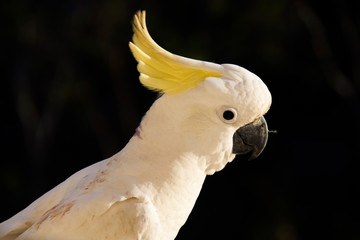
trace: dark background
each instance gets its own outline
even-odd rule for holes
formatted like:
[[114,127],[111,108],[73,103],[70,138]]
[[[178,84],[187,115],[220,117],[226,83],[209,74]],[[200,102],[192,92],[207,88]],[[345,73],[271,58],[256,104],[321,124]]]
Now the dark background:
[[36,1],[14,0],[1,3],[0,13],[1,89],[0,100],[1,116],[0,120],[1,152],[0,184],[1,192],[0,222],[7,219],[78,170],[112,155],[122,149],[134,132],[144,114],[157,96],[140,85],[135,62],[127,46],[132,36],[131,21],[134,13],[139,9],[146,9],[149,31],[159,44],[170,51],[188,57],[220,63],[235,63],[259,75],[268,86],[273,96],[273,104],[266,117],[270,129],[279,132],[270,135],[267,148],[259,158],[251,162],[236,160],[220,172],[207,178],[199,198],[187,222],[180,231],[177,239],[274,239],[278,240],[315,239],[360,239],[360,191],[359,162],[360,106],[359,101],[360,79],[360,51],[359,47],[360,1],[323,0],[316,4],[310,1],[260,0],[255,1],[223,0],[195,1],[184,0],[174,2],[167,0],[141,1],[127,0],[77,1]]

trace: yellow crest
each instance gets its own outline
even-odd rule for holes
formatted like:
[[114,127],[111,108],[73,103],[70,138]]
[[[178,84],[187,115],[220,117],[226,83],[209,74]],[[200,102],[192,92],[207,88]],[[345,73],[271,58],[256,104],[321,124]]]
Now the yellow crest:
[[134,33],[133,38],[133,42],[128,43],[135,58],[138,62],[138,70],[140,73],[140,82],[146,87],[152,90],[162,93],[166,93],[173,94],[181,92],[195,86],[207,77],[220,77],[222,72],[222,67],[218,64],[186,58],[171,53],[160,47],[151,37],[146,26],[145,15],[145,11],[138,11],[134,17],[133,28]]

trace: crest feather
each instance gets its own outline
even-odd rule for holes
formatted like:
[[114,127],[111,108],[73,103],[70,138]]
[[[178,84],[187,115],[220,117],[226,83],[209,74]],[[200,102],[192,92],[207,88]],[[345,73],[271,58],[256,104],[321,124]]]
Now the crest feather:
[[145,18],[146,16],[145,11],[139,11],[134,15],[133,26],[134,33],[133,38],[133,42],[128,43],[135,58],[138,62],[138,70],[140,73],[140,82],[146,87],[152,90],[162,93],[168,93],[173,94],[178,93],[195,86],[206,78],[211,76],[214,77],[220,77],[224,71],[222,66],[217,64],[183,57],[173,54],[160,47],[151,37],[147,29]]

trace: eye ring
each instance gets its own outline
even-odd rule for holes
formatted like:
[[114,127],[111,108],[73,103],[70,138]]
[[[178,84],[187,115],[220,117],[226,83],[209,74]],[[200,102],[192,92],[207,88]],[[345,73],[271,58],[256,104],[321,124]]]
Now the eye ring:
[[233,108],[229,107],[227,107],[223,109],[222,110],[220,113],[221,117],[220,115],[222,121],[226,123],[234,123],[237,119],[237,110]]

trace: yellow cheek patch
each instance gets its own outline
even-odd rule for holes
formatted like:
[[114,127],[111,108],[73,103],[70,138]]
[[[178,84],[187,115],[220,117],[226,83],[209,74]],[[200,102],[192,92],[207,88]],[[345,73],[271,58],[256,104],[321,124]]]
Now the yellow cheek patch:
[[128,43],[135,58],[138,62],[138,70],[140,73],[140,82],[146,87],[152,90],[162,93],[176,94],[198,85],[198,83],[204,80],[208,77],[220,77],[222,72],[222,67],[218,64],[186,58],[171,53],[160,47],[151,37],[146,26],[145,15],[145,11],[138,11],[134,17],[133,28],[134,33],[133,38],[133,42]]

